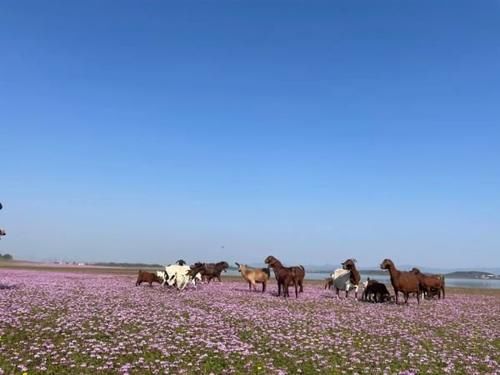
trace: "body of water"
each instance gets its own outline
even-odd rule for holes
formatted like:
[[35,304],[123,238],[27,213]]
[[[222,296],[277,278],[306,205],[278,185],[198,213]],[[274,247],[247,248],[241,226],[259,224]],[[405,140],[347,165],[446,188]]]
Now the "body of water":
[[[455,278],[445,278],[445,285],[449,287],[472,288],[500,289],[500,280],[467,279]],[[366,281],[367,278],[374,279],[385,283],[390,284],[390,279],[389,274],[385,275],[366,275],[361,272],[362,281]],[[306,280],[323,280],[330,276],[329,273],[313,272],[306,273]],[[231,276],[240,275],[240,273],[233,270],[229,270],[226,274]]]

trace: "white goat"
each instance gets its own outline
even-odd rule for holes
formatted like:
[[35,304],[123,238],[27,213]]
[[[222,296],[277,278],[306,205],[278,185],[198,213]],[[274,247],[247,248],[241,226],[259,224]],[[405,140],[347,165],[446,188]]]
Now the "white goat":
[[350,278],[350,271],[343,269],[336,269],[330,276],[333,281],[333,286],[336,292],[337,298],[339,295],[339,290],[346,290],[346,298],[349,291],[354,289],[357,294],[359,286],[351,283]]
[[158,271],[157,274],[161,272],[167,275],[166,278],[163,275],[163,285],[168,284],[166,285],[171,286],[176,285],[177,289],[182,290],[189,284],[196,288],[196,280],[201,281],[201,274],[197,273],[194,277],[189,274],[189,271],[192,269],[187,265],[183,265],[173,264],[165,267],[165,272],[161,271]]

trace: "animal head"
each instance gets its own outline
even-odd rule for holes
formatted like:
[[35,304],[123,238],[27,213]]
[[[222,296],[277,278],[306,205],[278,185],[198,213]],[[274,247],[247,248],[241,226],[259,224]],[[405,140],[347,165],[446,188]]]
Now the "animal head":
[[271,266],[276,263],[277,259],[273,256],[271,255],[267,257],[266,256],[265,263]]
[[0,228],[0,236],[5,236],[6,235],[6,231],[4,229]]
[[227,262],[223,261],[216,263],[217,268],[219,268],[223,270],[225,273],[227,270],[228,267],[229,269],[229,264]]
[[356,260],[357,259],[351,258],[349,259],[348,259],[342,263],[341,264],[343,269],[350,270],[352,270],[356,268],[355,266]]
[[381,264],[380,263],[380,268],[383,269],[387,270],[394,266],[394,264],[391,260],[386,258],[386,260],[385,258]]
[[178,265],[182,265],[180,266],[186,265],[186,262],[184,260],[180,259],[175,263]]
[[237,262],[234,263],[237,265],[238,269],[239,272],[243,272],[246,267],[246,265],[242,264],[244,265],[242,265]]
[[415,268],[412,268],[410,272],[417,275],[421,274],[421,272],[418,268],[414,267]]

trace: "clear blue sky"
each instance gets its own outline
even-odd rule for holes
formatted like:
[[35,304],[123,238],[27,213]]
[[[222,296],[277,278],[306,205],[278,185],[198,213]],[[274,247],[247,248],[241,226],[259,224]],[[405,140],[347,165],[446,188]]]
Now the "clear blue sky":
[[12,252],[17,258],[120,261],[169,262],[177,259],[257,262],[271,253],[290,263],[314,264],[337,263],[354,255],[361,267],[377,265],[385,256],[401,263],[441,267],[500,266],[500,3],[496,1],[452,1],[322,1],[206,1],[202,2],[122,1],[1,1],[0,6],[0,199],[4,204],[0,219],[9,236],[0,241],[0,252]]

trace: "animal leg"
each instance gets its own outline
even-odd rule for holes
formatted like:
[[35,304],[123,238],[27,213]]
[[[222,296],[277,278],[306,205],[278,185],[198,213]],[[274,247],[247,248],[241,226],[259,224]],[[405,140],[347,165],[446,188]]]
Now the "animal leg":
[[278,280],[278,298],[281,294],[281,284]]
[[253,290],[252,289],[251,283],[252,282],[248,281],[249,291]]
[[295,290],[296,298],[298,298],[298,286],[296,281],[295,280],[294,287],[295,285]]
[[288,284],[287,282],[283,282],[282,286],[283,290],[283,295],[286,299],[288,295]]
[[263,282],[262,291],[262,293],[264,293],[266,289],[266,282]]

